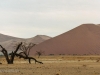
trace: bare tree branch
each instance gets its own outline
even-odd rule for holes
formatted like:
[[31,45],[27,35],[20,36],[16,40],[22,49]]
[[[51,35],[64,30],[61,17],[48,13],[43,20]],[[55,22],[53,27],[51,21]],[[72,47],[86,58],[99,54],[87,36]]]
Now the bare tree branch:
[[26,57],[22,55],[16,53],[15,55],[20,58],[28,59],[30,64],[31,64],[31,60],[32,58],[35,62],[36,65],[36,62],[42,64],[44,63],[41,62],[36,60],[35,58],[31,57]]

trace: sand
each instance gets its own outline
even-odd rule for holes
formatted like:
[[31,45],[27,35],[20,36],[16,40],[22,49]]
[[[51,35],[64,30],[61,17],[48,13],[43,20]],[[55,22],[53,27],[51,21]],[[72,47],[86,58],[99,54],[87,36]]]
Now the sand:
[[10,65],[6,64],[6,62],[3,56],[2,58],[1,56],[0,61],[3,63],[0,66],[0,75],[100,75],[100,61],[99,63],[100,56],[42,56],[39,58],[36,57],[36,58],[44,63],[45,64],[35,64],[33,60],[32,63],[33,64],[28,64],[28,61],[26,60],[22,60],[24,59],[18,60],[20,59],[16,58],[14,64],[11,65],[10,63]]
[[57,55],[62,54],[73,55],[77,54],[78,55],[89,55],[87,54],[91,55],[90,54],[94,55],[96,54],[100,54],[100,26],[93,24],[83,24],[69,31],[55,37],[45,41],[41,43],[34,47],[33,48],[30,53],[30,55],[33,55],[37,52],[35,51],[40,51],[40,50],[45,52],[45,55],[49,55],[52,54]]

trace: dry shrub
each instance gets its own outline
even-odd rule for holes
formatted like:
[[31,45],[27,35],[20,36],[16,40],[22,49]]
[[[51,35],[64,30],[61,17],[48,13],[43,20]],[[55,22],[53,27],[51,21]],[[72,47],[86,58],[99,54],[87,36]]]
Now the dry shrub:
[[87,67],[88,66],[84,64],[83,67]]
[[99,62],[100,60],[96,60],[96,62]]
[[55,75],[60,75],[58,73]]

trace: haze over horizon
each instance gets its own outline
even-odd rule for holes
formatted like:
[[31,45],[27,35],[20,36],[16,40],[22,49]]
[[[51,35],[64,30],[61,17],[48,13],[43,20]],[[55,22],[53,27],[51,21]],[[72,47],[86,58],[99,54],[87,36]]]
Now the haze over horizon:
[[87,0],[72,0],[74,1],[66,0],[0,0],[0,33],[12,36],[23,38],[28,38],[32,37],[36,35],[47,35],[53,37],[59,35],[72,29],[84,23],[89,23],[100,24],[100,0]]

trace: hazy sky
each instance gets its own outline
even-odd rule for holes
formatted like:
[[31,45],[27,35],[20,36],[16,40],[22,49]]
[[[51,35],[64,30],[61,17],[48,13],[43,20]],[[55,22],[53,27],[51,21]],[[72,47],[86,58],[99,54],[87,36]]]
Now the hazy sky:
[[46,35],[51,36],[53,37],[63,33],[75,27],[76,27],[81,24],[86,23],[96,23],[96,24],[100,23],[100,0],[0,0],[0,33],[6,34],[9,35],[18,37],[22,37],[27,38],[32,37],[36,35]]

